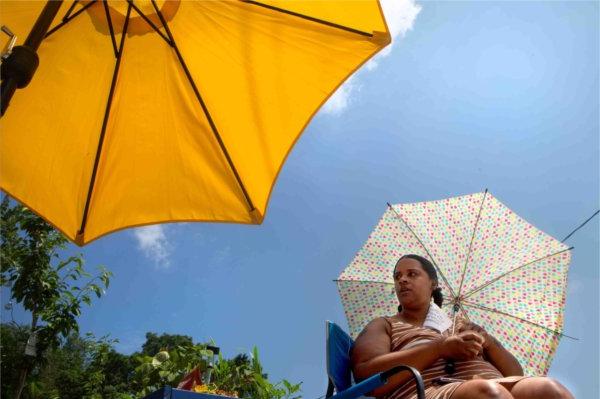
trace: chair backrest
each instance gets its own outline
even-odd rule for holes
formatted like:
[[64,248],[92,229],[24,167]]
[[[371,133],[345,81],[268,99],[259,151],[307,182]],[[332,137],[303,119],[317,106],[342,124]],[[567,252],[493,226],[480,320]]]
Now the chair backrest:
[[341,392],[351,387],[352,381],[350,357],[350,353],[354,343],[351,337],[340,327],[336,324],[330,321],[326,321],[326,363],[328,378],[333,384],[337,392]]

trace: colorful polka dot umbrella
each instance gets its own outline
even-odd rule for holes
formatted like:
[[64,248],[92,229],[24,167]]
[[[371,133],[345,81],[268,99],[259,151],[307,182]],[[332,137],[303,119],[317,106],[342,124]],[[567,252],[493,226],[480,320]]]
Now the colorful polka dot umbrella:
[[349,325],[350,333],[354,338],[370,320],[379,316],[395,314],[398,302],[394,289],[392,274],[396,262],[402,255],[411,253],[427,257],[436,266],[444,296],[444,308],[452,318],[454,304],[458,304],[465,317],[483,327],[517,357],[527,375],[546,375],[563,330],[563,316],[568,268],[570,261],[570,248],[526,222],[486,191],[486,192],[435,201],[406,204],[390,205],[362,248],[337,280],[338,287]]

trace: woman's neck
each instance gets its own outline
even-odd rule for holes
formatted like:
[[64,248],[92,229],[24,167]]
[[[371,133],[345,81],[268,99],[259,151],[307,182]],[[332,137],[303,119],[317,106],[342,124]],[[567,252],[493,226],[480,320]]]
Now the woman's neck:
[[399,316],[406,322],[410,324],[415,325],[422,326],[426,318],[429,308],[429,303],[426,307],[414,308],[411,309],[403,308]]

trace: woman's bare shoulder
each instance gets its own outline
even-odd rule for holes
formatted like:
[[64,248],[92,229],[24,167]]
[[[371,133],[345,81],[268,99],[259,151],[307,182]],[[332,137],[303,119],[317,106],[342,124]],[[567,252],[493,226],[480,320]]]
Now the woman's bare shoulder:
[[370,321],[362,330],[357,337],[356,341],[357,341],[366,335],[380,334],[384,332],[388,333],[390,329],[390,322],[387,317],[379,317]]
[[389,353],[390,351],[390,330],[391,328],[388,320],[383,317],[379,317],[368,323],[357,337],[353,348],[351,357],[354,364],[360,363],[382,354]]

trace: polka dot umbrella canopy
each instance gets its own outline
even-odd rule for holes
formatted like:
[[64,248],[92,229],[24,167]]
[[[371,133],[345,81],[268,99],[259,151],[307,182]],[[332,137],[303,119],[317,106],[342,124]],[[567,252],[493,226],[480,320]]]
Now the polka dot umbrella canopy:
[[338,278],[337,284],[348,321],[351,336],[355,337],[369,321],[376,317],[395,314],[398,303],[393,287],[392,269],[400,256],[412,253],[428,258],[436,267],[444,295],[443,309],[452,317],[455,303],[466,318],[480,325],[502,342],[518,359],[527,375],[545,375],[548,370],[563,330],[563,318],[568,269],[570,261],[570,248],[526,222],[486,191],[485,192],[434,201],[406,204],[390,205],[362,248]]

